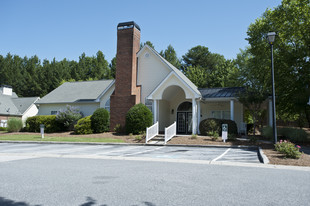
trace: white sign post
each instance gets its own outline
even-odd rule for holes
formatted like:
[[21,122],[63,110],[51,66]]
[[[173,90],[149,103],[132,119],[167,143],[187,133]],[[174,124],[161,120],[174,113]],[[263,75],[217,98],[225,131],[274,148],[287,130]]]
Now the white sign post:
[[222,124],[222,139],[225,143],[227,139],[228,134],[227,136],[228,130],[228,124]]
[[44,124],[40,124],[40,127],[41,137],[44,138]]

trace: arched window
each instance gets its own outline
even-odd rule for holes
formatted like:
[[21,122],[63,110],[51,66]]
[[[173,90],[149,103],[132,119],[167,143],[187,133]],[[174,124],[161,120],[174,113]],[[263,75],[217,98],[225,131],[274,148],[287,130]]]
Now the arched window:
[[190,102],[184,102],[180,104],[177,109],[178,112],[191,112],[192,110],[192,103]]
[[109,98],[105,104],[105,107],[104,108],[108,111],[110,112],[110,100]]

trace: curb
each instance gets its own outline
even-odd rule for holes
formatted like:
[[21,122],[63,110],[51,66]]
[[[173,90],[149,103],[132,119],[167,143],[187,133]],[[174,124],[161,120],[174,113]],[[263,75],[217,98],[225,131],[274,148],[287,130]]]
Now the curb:
[[257,147],[258,151],[258,156],[260,161],[264,164],[269,164],[269,159],[268,158],[264,153],[261,147]]
[[59,144],[78,145],[113,145],[132,146],[155,146],[174,147],[192,147],[211,148],[247,148],[256,149],[259,147],[255,146],[233,145],[198,145],[178,144],[168,144],[164,145],[156,144],[134,143],[112,143],[88,142],[67,142],[47,141],[15,141],[5,140],[1,140],[0,143],[10,143],[23,144],[27,143],[44,144]]

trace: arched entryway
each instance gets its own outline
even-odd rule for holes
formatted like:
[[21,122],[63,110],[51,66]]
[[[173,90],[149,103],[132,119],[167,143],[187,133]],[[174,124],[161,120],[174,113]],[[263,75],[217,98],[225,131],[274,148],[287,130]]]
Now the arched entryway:
[[192,134],[192,103],[187,101],[180,104],[177,109],[177,133],[182,134]]

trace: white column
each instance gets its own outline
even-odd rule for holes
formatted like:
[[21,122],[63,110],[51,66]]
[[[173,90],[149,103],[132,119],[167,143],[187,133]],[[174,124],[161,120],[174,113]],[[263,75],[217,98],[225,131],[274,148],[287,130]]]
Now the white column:
[[234,120],[234,100],[230,100],[230,114],[231,120]]
[[273,126],[272,122],[273,124],[272,108],[272,98],[269,98],[268,110],[269,116],[268,114],[269,118],[269,126],[272,127]]
[[193,97],[192,102],[192,134],[197,134],[197,105],[195,100]]
[[200,123],[201,113],[200,109],[201,110],[200,104],[200,100],[197,100],[197,116],[198,116],[197,120],[198,118],[197,122],[197,126],[198,134],[200,134],[199,125]]
[[153,100],[153,123],[155,124],[157,121],[157,101],[159,100]]

